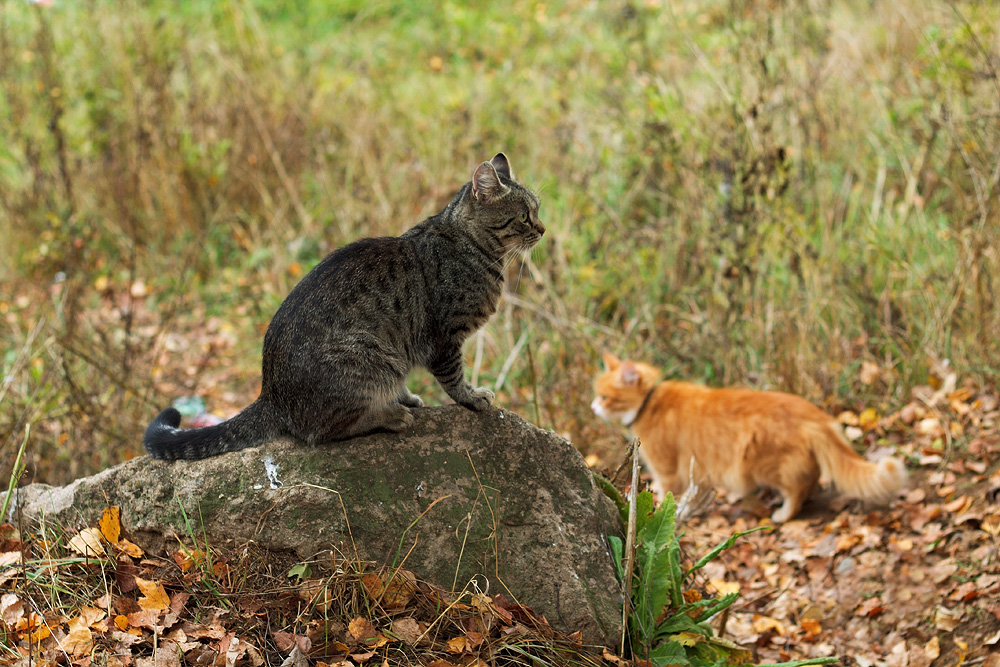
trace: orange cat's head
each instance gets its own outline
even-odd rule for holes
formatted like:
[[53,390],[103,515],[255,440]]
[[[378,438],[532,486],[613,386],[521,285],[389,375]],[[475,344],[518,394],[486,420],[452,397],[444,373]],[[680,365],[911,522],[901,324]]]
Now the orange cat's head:
[[603,356],[605,371],[598,375],[594,382],[595,398],[590,406],[598,416],[607,419],[616,419],[627,425],[632,423],[650,390],[655,387],[660,374],[659,370],[645,363],[621,360],[607,352]]

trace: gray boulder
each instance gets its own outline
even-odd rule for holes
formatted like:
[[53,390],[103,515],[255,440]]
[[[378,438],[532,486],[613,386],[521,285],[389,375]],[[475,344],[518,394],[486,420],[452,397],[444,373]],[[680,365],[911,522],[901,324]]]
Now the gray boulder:
[[462,589],[474,576],[479,589],[502,593],[544,615],[553,627],[566,631],[582,630],[585,641],[612,645],[620,635],[620,595],[606,537],[622,531],[616,509],[596,486],[581,456],[568,441],[500,408],[477,414],[457,406],[415,409],[416,423],[406,434],[377,434],[312,448],[286,439],[201,461],[163,462],[144,456],[60,488],[35,483],[20,490],[20,506],[28,517],[53,520],[71,529],[95,524],[106,504],[120,505],[123,526],[137,544],[153,554],[204,533],[213,547],[237,547],[249,541],[305,559],[331,548],[348,557],[393,564],[406,557],[406,569],[446,589]]

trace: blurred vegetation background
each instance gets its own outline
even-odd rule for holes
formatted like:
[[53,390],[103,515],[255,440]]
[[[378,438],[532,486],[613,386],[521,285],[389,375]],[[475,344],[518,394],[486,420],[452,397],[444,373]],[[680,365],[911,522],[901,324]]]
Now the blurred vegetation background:
[[[273,312],[296,281],[326,253],[361,236],[395,235],[439,210],[482,160],[504,150],[521,181],[539,191],[547,234],[529,259],[512,270],[503,309],[466,350],[474,381],[498,389],[498,404],[569,437],[598,466],[613,466],[622,452],[622,431],[590,414],[591,379],[604,349],[660,364],[669,376],[716,384],[740,384],[798,392],[829,410],[898,407],[944,358],[969,382],[995,384],[1000,373],[998,181],[1000,177],[1000,4],[983,1],[896,0],[633,0],[482,3],[336,0],[106,1],[34,3],[0,0],[0,459],[6,472],[26,437],[33,479],[59,484],[141,453],[141,433],[158,410],[182,396],[201,396],[211,411],[227,417],[257,396],[262,335]],[[446,398],[424,372],[411,383],[432,405]]]

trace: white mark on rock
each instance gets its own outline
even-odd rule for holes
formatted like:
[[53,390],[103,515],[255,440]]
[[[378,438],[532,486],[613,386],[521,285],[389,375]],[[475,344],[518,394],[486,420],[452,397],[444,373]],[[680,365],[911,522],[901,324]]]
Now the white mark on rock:
[[499,417],[500,419],[504,419],[504,415],[503,411],[500,411],[499,413]]
[[416,493],[418,498],[422,498],[425,490],[424,481],[421,481],[416,487]]
[[283,487],[283,483],[278,478],[277,473],[279,466],[274,460],[273,456],[269,455],[263,459],[266,474],[272,489],[278,489]]

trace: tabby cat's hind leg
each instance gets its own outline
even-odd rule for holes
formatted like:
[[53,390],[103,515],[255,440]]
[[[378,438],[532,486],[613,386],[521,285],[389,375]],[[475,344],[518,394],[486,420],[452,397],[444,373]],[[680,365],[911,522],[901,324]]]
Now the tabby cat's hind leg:
[[414,418],[409,408],[398,402],[393,401],[387,404],[373,407],[344,431],[342,437],[351,437],[377,431],[402,432],[414,423]]

